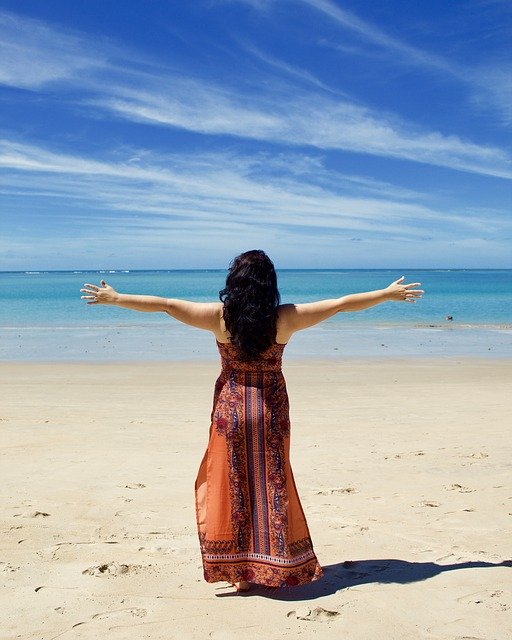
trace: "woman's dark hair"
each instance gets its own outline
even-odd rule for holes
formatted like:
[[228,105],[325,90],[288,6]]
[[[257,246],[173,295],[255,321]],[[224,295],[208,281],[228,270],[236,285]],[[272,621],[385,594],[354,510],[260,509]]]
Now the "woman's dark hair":
[[252,250],[241,254],[233,259],[229,267],[225,288],[219,292],[219,296],[224,305],[223,316],[232,344],[236,346],[245,360],[255,359],[276,341],[276,332],[277,310],[280,302],[280,296],[277,286],[277,278],[274,266],[269,257],[262,250]]

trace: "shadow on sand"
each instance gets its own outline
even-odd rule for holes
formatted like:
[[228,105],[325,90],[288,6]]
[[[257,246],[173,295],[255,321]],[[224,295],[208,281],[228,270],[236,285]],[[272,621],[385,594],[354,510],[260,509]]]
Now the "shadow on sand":
[[319,580],[306,585],[270,590],[254,584],[247,593],[232,592],[215,594],[219,597],[243,596],[244,597],[259,596],[286,601],[294,601],[311,600],[333,594],[342,589],[362,584],[377,583],[398,583],[405,584],[425,580],[444,572],[449,571],[472,568],[502,567],[512,567],[512,560],[506,560],[496,563],[480,561],[472,561],[442,565],[431,562],[411,562],[395,559],[380,559],[376,560],[363,560],[347,561],[323,567],[324,576]]

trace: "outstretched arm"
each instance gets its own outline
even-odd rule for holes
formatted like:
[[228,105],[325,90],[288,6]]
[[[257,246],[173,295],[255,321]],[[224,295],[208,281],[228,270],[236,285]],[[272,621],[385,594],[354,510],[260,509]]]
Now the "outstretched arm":
[[423,290],[414,289],[419,283],[403,284],[404,275],[384,289],[347,295],[336,299],[329,299],[308,303],[283,305],[280,317],[284,331],[290,335],[294,332],[317,324],[339,312],[359,311],[379,304],[388,300],[414,302],[423,295]]
[[87,304],[105,304],[117,306],[143,312],[164,312],[183,323],[203,329],[218,332],[222,313],[222,303],[200,303],[178,299],[147,295],[136,295],[119,293],[102,280],[101,287],[91,284],[85,284],[81,292],[86,293],[81,298],[87,301]]

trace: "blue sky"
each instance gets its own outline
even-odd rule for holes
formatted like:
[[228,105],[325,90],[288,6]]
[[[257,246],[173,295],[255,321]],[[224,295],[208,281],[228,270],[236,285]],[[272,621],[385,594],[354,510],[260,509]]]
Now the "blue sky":
[[512,4],[507,0],[482,0],[411,2],[407,0],[252,0],[136,1],[0,0],[0,203],[1,211],[0,270],[225,267],[232,256],[249,248],[264,248],[280,268],[512,267],[511,52]]

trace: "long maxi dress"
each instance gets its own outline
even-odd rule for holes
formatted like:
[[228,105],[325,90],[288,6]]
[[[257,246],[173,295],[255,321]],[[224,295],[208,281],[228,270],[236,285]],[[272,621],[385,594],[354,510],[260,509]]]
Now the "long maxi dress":
[[217,342],[222,362],[222,369],[215,386],[208,445],[200,465],[195,484],[196,518],[205,580],[209,582],[226,581],[233,583],[242,580],[274,587],[301,585],[318,579],[324,574],[314,551],[308,527],[298,494],[289,460],[290,438],[289,402],[281,365],[284,344],[276,343],[263,352],[258,359],[250,362],[241,360],[236,346]]

